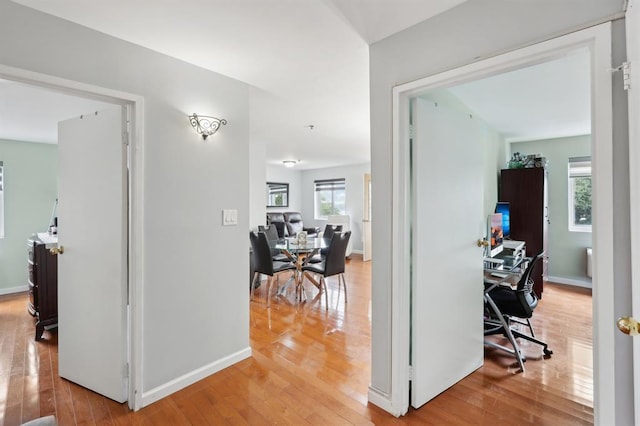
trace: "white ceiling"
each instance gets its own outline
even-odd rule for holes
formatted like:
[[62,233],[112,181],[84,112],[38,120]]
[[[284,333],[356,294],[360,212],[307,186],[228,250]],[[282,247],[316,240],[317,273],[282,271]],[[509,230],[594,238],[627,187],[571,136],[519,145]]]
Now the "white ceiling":
[[65,95],[60,93],[10,81],[0,79],[0,139],[48,143],[56,143],[58,122],[97,110],[102,110],[111,105],[97,101]]
[[[304,169],[369,162],[369,113],[368,44],[379,40],[460,4],[464,0],[304,0],[222,0],[140,1],[112,0],[102,6],[82,0],[13,0],[20,3],[234,78],[252,85],[252,138],[267,144],[267,163],[279,164],[286,159],[300,160],[297,168]],[[505,76],[504,80],[492,80],[458,87],[454,92],[479,115],[512,139],[532,139],[542,128],[547,136],[566,135],[588,122],[588,75],[585,95],[581,77],[555,69],[550,65],[524,71],[528,76]],[[57,125],[45,125],[99,108],[94,101],[78,104],[78,111],[65,110],[63,116],[56,115],[64,101],[52,93],[6,82],[0,84],[0,138],[49,142],[55,140]],[[34,121],[38,123],[38,133],[32,133]],[[201,17],[209,17],[203,26]]]
[[587,48],[581,48],[555,60],[538,64],[514,71],[457,86],[449,90],[479,116],[501,133],[507,140],[512,142],[591,134],[590,75],[590,56]]

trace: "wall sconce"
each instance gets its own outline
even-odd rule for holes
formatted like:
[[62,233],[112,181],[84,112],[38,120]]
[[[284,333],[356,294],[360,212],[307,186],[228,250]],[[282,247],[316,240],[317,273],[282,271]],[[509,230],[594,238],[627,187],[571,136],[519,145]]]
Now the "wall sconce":
[[202,135],[204,141],[209,136],[215,134],[221,125],[226,125],[227,123],[226,119],[221,119],[214,117],[194,114],[188,117],[192,126],[198,134]]
[[290,168],[294,166],[299,161],[295,160],[284,160],[283,163],[285,167]]

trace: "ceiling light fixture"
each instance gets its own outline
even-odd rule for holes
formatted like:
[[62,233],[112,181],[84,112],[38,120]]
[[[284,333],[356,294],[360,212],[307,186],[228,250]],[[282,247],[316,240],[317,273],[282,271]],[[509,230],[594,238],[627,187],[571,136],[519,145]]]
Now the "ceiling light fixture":
[[290,168],[294,166],[299,161],[295,160],[284,160],[283,163],[285,167]]
[[206,140],[208,136],[215,134],[221,125],[227,125],[227,120],[209,116],[199,115],[193,113],[189,118],[191,124],[195,131],[203,137],[203,140]]

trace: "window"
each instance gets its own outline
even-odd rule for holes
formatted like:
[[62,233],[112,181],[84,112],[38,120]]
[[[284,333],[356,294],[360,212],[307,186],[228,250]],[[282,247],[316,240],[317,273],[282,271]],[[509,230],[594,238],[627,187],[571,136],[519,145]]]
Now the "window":
[[331,215],[342,215],[346,214],[345,198],[345,178],[340,179],[336,179],[318,180],[314,181],[315,191],[315,219],[326,219]]
[[4,169],[2,160],[0,163],[0,238],[4,238],[4,178],[3,171]]
[[568,188],[569,207],[568,211],[569,215],[569,230],[580,232],[591,232],[592,228],[592,188],[591,161],[591,157],[578,157],[569,159]]

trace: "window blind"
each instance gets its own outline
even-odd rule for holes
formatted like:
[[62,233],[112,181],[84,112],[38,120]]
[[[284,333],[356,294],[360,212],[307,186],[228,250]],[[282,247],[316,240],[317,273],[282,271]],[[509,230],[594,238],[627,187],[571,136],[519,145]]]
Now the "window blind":
[[314,183],[315,187],[315,191],[340,190],[345,190],[345,177],[340,179],[335,179],[315,180]]

